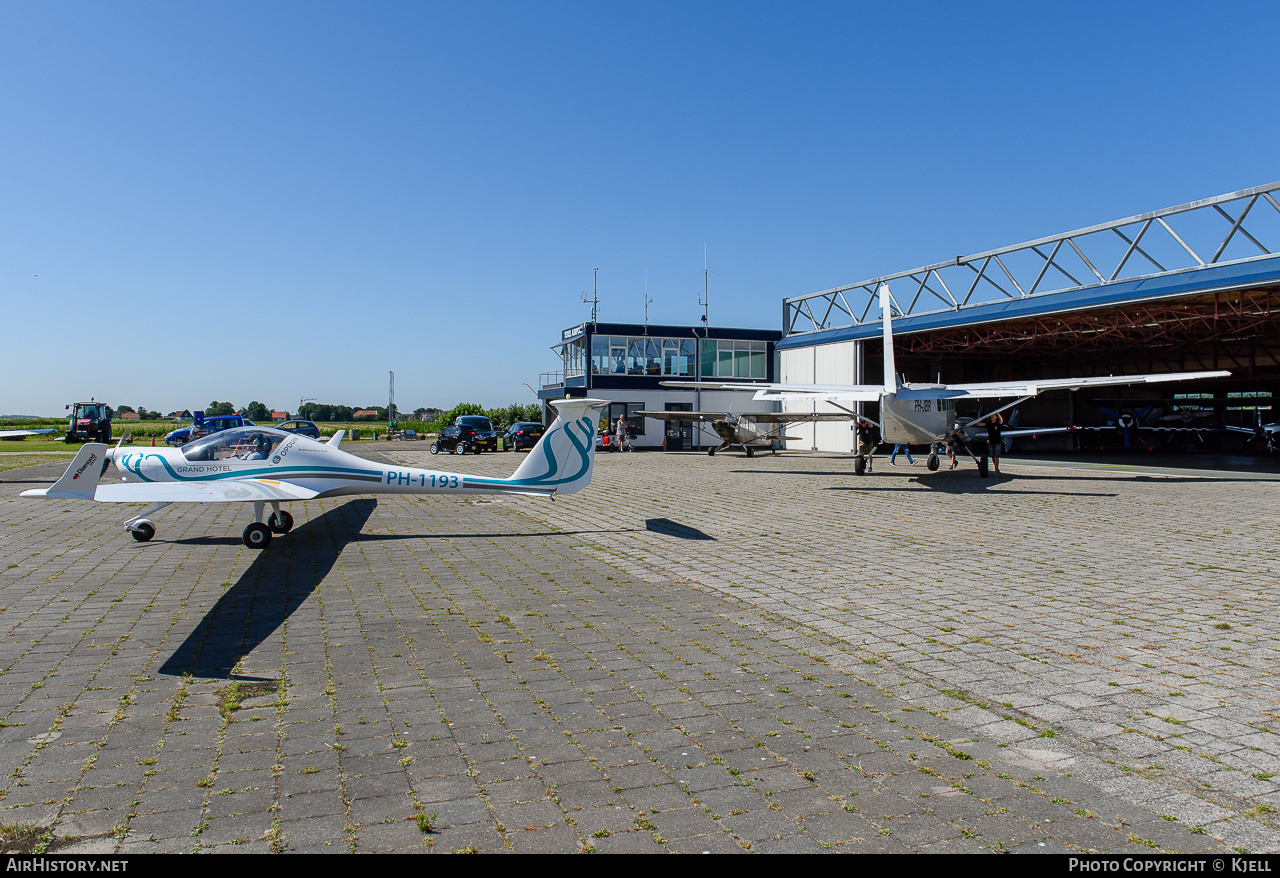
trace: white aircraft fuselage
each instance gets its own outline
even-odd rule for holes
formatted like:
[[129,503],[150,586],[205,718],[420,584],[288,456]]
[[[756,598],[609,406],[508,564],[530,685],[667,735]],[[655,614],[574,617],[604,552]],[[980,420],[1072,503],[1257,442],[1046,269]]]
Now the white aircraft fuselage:
[[[956,415],[954,404],[942,396],[943,385],[930,385],[909,384],[903,386],[898,392],[882,394],[880,398],[880,419],[882,440],[887,443],[912,445],[927,444],[944,441],[955,429]],[[928,395],[931,390],[938,391],[932,395]]]

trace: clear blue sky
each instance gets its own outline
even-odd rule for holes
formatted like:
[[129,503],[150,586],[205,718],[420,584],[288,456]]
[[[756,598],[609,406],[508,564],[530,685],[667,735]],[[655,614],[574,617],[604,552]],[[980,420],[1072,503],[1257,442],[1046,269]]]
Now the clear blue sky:
[[385,402],[387,370],[395,370],[400,407],[533,401],[523,384],[558,366],[548,347],[589,312],[579,298],[598,266],[602,320],[640,321],[646,268],[653,322],[696,323],[705,243],[710,251],[712,324],[778,328],[782,298],[1279,179],[1276,65],[1268,43],[1280,23],[1277,3],[621,3],[7,2],[0,4],[0,287],[5,358],[0,413],[60,414],[64,403],[87,398],[164,410],[199,407],[213,399],[294,409],[300,396],[353,405]]

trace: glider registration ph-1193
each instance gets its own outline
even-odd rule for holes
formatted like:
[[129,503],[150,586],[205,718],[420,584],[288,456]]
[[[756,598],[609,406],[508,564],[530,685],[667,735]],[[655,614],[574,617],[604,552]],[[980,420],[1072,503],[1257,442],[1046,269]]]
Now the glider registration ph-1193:
[[[492,478],[449,472],[378,464],[340,450],[342,430],[325,443],[266,427],[242,427],[222,431],[176,448],[133,448],[86,443],[61,478],[49,488],[24,491],[20,496],[154,504],[144,512],[125,521],[124,527],[141,543],[155,536],[155,523],[146,517],[174,503],[253,502],[254,520],[242,532],[245,546],[265,549],[274,534],[286,534],[293,528],[293,518],[280,503],[354,494],[511,494],[548,497],[578,492],[590,484],[594,464],[596,421],[607,402],[591,398],[553,401],[559,417],[509,478]],[[113,462],[124,478],[122,483],[98,485],[99,478]],[[268,503],[273,511],[264,522],[263,514]]]

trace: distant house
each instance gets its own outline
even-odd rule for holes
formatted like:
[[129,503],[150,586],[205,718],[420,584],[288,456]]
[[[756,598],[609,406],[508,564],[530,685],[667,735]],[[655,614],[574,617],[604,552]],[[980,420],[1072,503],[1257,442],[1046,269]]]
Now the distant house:
[[352,414],[353,419],[374,419],[378,417],[378,414],[376,410],[357,410]]
[[139,413],[135,412],[123,412],[119,414],[120,419],[136,420],[140,419]]
[[278,422],[288,420],[290,416],[288,412],[282,411],[273,411],[271,414],[271,420]]

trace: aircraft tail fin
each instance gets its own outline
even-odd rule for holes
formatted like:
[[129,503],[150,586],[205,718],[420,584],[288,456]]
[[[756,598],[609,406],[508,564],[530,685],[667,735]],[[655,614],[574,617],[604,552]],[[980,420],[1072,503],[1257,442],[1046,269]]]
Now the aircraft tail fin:
[[883,321],[884,375],[884,392],[889,393],[896,393],[900,385],[895,363],[892,331],[891,312],[891,301],[887,286],[882,284],[879,288],[878,295],[880,299]]
[[545,433],[511,477],[503,481],[517,489],[525,487],[530,493],[551,494],[566,494],[580,491],[590,483],[594,465],[597,425],[601,410],[608,404],[606,400],[590,399],[565,399],[551,402],[558,412],[557,420]]
[[103,468],[102,463],[108,447],[102,443],[86,443],[82,447],[64,473],[53,485],[48,488],[24,491],[20,496],[38,496],[69,499],[93,499]]
[[338,430],[334,435],[327,440],[325,444],[332,447],[337,448],[340,444],[345,435],[345,430]]

